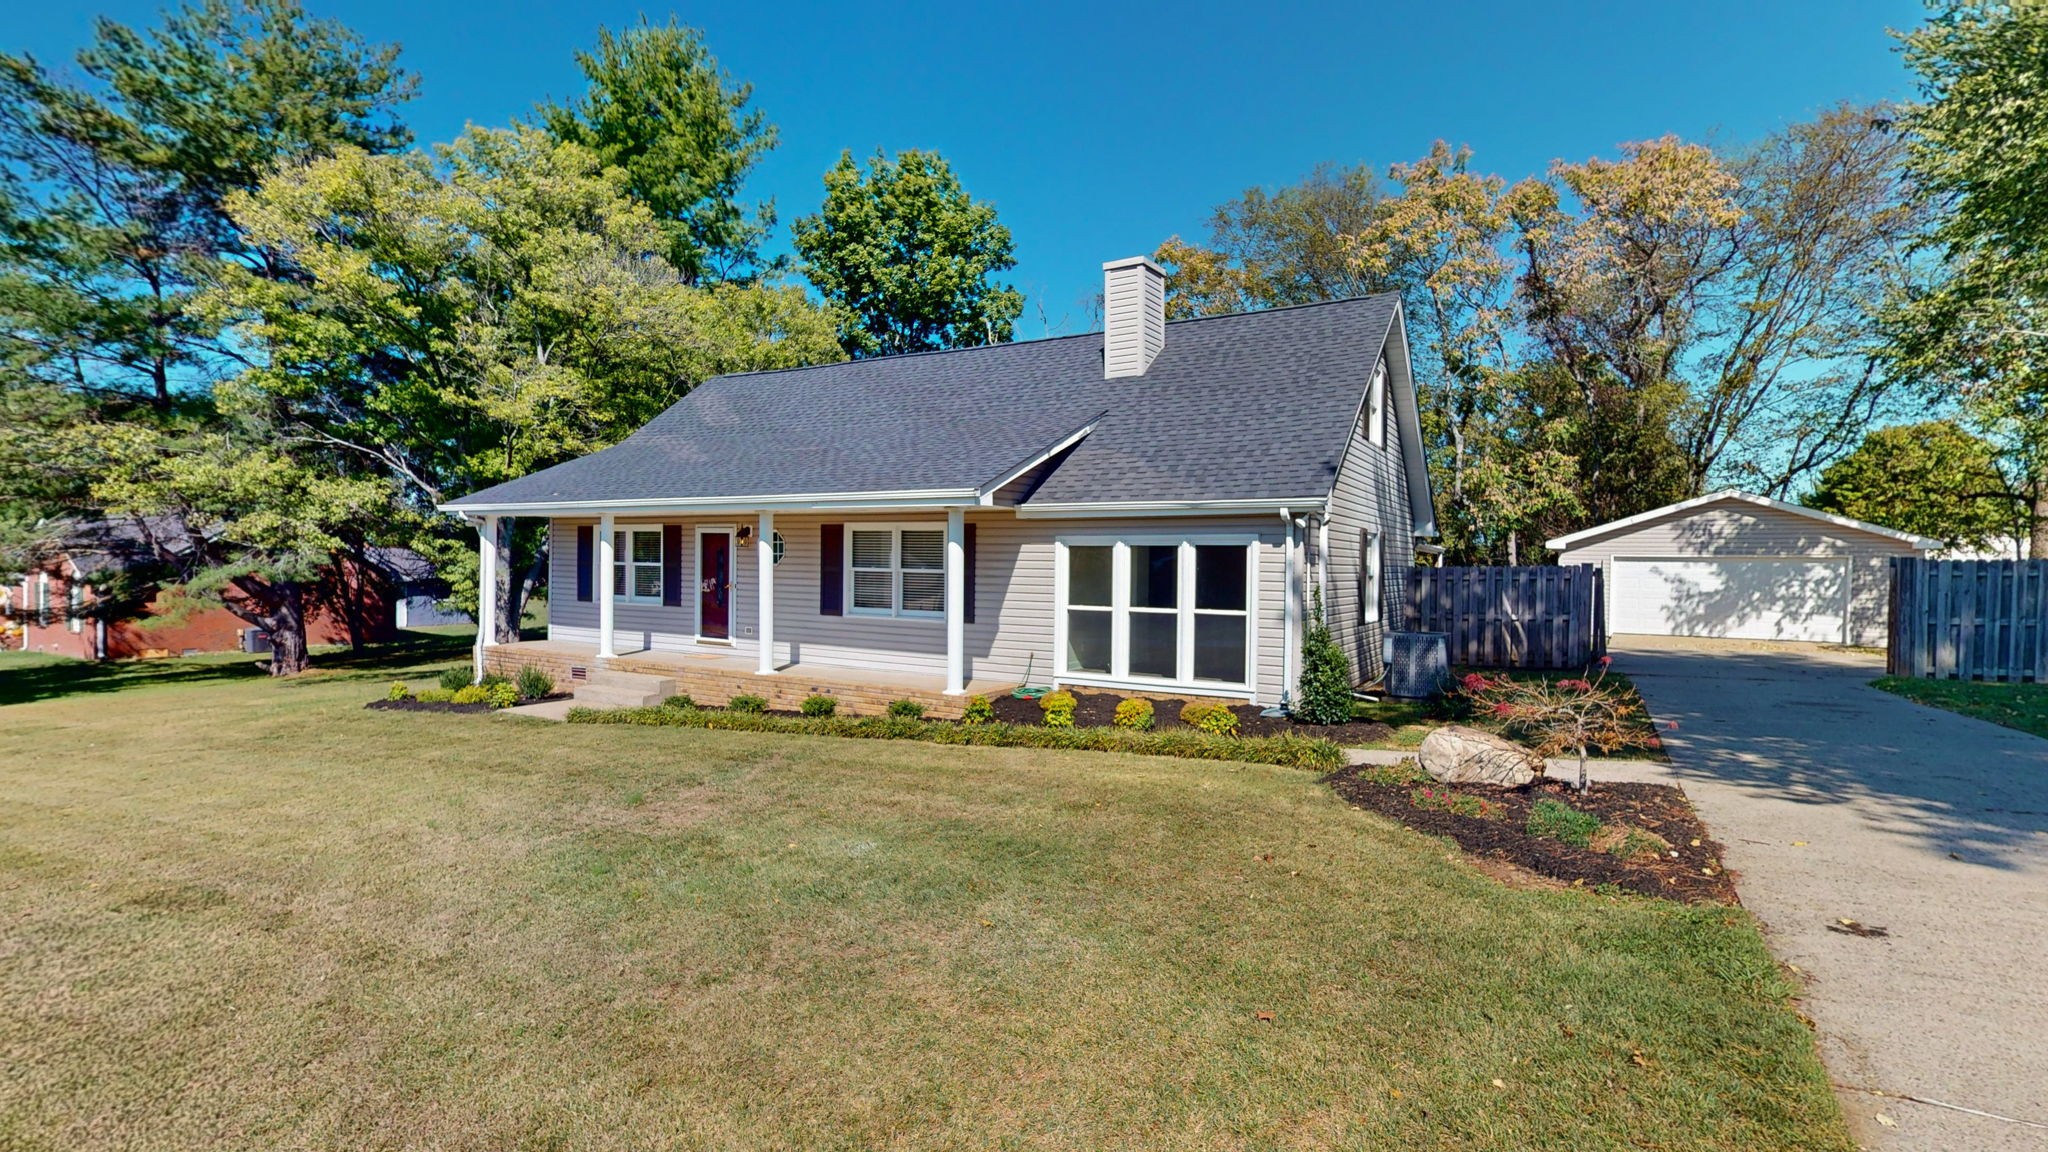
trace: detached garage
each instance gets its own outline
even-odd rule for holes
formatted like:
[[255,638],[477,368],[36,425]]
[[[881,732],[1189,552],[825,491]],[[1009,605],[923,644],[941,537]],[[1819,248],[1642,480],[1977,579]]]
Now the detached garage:
[[1604,568],[1608,632],[1881,645],[1887,640],[1888,558],[1921,555],[1942,547],[1938,541],[1729,489],[1550,540],[1562,564],[1597,564]]

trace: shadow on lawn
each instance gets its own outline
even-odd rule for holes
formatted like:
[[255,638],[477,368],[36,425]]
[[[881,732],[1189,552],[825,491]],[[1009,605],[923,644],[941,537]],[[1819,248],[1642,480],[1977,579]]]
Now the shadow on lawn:
[[[142,687],[203,684],[223,681],[267,678],[267,663],[262,656],[224,653],[182,658],[113,661],[96,663],[54,657],[46,663],[27,656],[22,663],[0,662],[0,706],[78,695],[114,693]],[[315,648],[311,668],[300,682],[309,683],[338,678],[380,678],[423,665],[460,660],[470,653],[470,639],[466,634],[437,631],[407,631],[401,639],[355,651],[338,648]]]

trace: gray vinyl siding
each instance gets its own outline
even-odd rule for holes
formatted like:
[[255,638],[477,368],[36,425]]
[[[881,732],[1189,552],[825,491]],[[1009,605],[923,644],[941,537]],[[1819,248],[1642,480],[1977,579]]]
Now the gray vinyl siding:
[[[1383,670],[1382,639],[1389,628],[1399,626],[1405,575],[1414,563],[1414,524],[1402,444],[1391,398],[1387,406],[1385,445],[1375,445],[1368,439],[1364,412],[1355,424],[1347,453],[1337,475],[1329,510],[1328,587],[1324,590],[1326,619],[1352,659],[1354,673],[1362,684],[1377,679]],[[1362,587],[1363,539],[1368,530],[1381,535],[1381,580],[1376,591]],[[1381,608],[1378,622],[1365,622],[1365,597],[1376,592]]]
[[1560,553],[1559,563],[1601,565],[1612,604],[1615,559],[1708,559],[1719,557],[1844,559],[1849,562],[1849,619],[1851,643],[1878,647],[1886,644],[1890,557],[1921,555],[1910,543],[1739,500],[1727,500],[1691,509],[1584,543]]
[[[1002,508],[968,513],[976,532],[975,622],[964,627],[968,682],[1023,683],[1051,684],[1055,674],[1053,593],[1056,538],[1064,536],[1215,531],[1254,535],[1258,540],[1256,691],[1261,702],[1277,702],[1283,689],[1282,648],[1285,628],[1284,531],[1277,516],[1195,518],[1023,519]],[[943,515],[790,515],[777,515],[774,527],[785,539],[785,557],[775,571],[776,662],[846,666],[942,676],[946,665],[944,620],[819,614],[823,524],[901,524],[944,528]],[[551,534],[550,639],[595,647],[597,640],[597,602],[575,600],[575,528],[593,520],[554,520]],[[615,604],[617,650],[695,650],[693,602],[677,607],[620,602]],[[736,552],[732,644],[720,650],[758,654],[757,559],[752,548]],[[696,525],[754,523],[753,518],[684,519],[618,518],[619,528],[663,522],[683,524],[686,546],[694,549]],[[686,593],[695,596],[694,552],[683,568]]]

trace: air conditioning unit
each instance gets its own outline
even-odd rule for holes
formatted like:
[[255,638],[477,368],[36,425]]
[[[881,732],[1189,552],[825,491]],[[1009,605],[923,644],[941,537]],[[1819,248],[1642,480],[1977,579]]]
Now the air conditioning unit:
[[1386,637],[1387,669],[1385,679],[1387,694],[1394,698],[1423,699],[1437,695],[1447,688],[1450,680],[1447,634],[1432,632],[1392,632]]
[[242,650],[247,653],[267,653],[273,650],[270,639],[265,631],[255,628],[248,628],[243,630],[242,639]]

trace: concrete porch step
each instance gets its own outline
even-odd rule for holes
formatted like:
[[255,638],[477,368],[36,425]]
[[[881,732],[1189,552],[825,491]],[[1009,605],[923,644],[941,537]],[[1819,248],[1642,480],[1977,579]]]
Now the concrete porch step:
[[679,691],[675,678],[606,669],[592,669],[587,679],[577,684],[573,694],[578,705],[599,708],[642,707],[655,705]]

